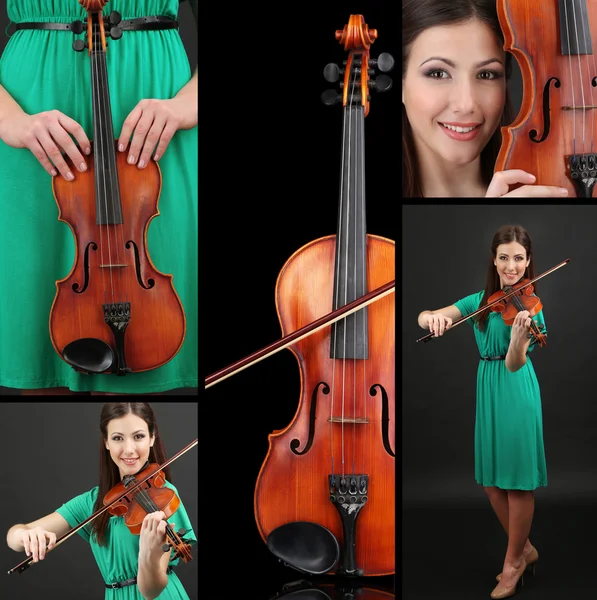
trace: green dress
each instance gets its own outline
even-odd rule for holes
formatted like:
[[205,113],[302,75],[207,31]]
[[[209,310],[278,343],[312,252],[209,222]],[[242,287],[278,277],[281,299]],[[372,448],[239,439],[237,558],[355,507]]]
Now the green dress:
[[[112,516],[108,522],[106,533],[107,546],[98,545],[88,531],[89,524],[77,532],[90,546],[105,584],[125,581],[137,576],[140,535],[133,535],[126,526],[124,517]],[[68,523],[72,529],[94,513],[94,507],[99,488],[95,487],[63,504],[57,511]],[[156,600],[189,600],[189,597],[176,573],[176,569],[181,559],[177,558],[169,563],[174,569],[168,576],[168,584]],[[173,524],[177,532],[181,527],[188,531],[184,536],[186,541],[191,544],[196,543],[196,537],[187,513],[181,500],[179,507],[167,521]],[[116,589],[105,588],[105,600],[144,600],[135,584]],[[178,494],[176,487],[166,481],[165,486],[172,489]],[[183,562],[180,568],[184,568]]]
[[[0,141],[0,291],[0,386],[21,389],[67,387],[74,391],[97,391],[129,393],[160,392],[182,387],[198,387],[197,281],[198,261],[198,132],[196,128],[176,132],[159,163],[162,174],[162,187],[158,205],[159,214],[150,223],[147,235],[148,252],[157,270],[173,275],[173,285],[183,305],[187,319],[185,341],[180,351],[170,362],[154,370],[119,377],[111,374],[81,375],[63,361],[53,348],[49,334],[49,314],[56,291],[55,281],[66,277],[73,267],[75,256],[74,237],[68,224],[58,221],[58,208],[51,189],[51,178],[28,148],[15,149]],[[84,38],[65,31],[19,30],[11,36],[0,59],[0,83],[28,114],[57,109],[81,124],[91,142],[93,138],[90,62],[87,52],[74,52],[72,42]],[[153,31],[124,31],[120,40],[109,42],[106,60],[115,138],[119,137],[124,120],[140,100],[148,98],[172,98],[191,78],[191,68],[178,29]],[[32,21],[69,23],[86,17],[86,13],[76,0],[7,0],[8,16],[14,23]],[[177,17],[179,0],[111,0],[106,9],[119,12],[123,19],[154,15]]]
[[[547,485],[547,475],[543,437],[541,397],[539,385],[529,354],[525,364],[516,372],[507,371],[505,360],[484,361],[480,359],[477,374],[477,389],[475,435],[475,477],[478,484],[509,490],[533,490],[538,487]],[[485,323],[485,331],[481,331],[471,318],[468,323],[474,326],[474,333],[480,356],[484,357],[506,355],[510,342],[512,327],[505,324],[500,314],[496,312],[490,312]],[[454,302],[463,317],[478,309],[483,295],[482,291]],[[543,311],[532,317],[538,325],[545,326]],[[529,346],[529,352],[533,351],[536,341]],[[542,331],[547,335],[547,328]]]

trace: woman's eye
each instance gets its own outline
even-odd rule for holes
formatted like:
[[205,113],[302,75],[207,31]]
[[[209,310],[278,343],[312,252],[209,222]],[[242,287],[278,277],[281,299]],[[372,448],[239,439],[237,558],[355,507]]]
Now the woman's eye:
[[482,79],[489,80],[498,79],[504,76],[501,72],[493,70],[486,70],[488,71],[483,71],[479,73],[479,77]]
[[426,72],[426,76],[430,78],[443,79],[448,77],[448,73],[444,70],[442,69],[432,69]]

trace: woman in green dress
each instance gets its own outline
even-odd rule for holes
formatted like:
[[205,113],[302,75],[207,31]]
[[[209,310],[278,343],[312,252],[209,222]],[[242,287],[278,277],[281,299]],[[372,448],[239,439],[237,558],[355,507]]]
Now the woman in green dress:
[[[13,525],[7,533],[7,543],[10,548],[33,557],[33,562],[43,560],[59,538],[103,507],[103,497],[127,475],[134,475],[143,469],[146,462],[162,464],[167,458],[152,408],[148,403],[106,403],[100,417],[100,429],[103,442],[100,459],[99,485],[66,502],[54,512],[30,523]],[[137,600],[158,598],[162,600],[190,600],[174,569],[179,563],[179,558],[171,559],[174,551],[164,552],[162,547],[167,541],[165,534],[166,521],[164,511],[156,511],[146,515],[139,535],[132,534],[127,527],[124,516],[112,516],[106,511],[77,532],[90,546],[106,585],[105,600]],[[167,521],[176,530],[185,529],[184,540],[190,544],[196,543],[196,537],[181,498],[180,505]],[[172,489],[180,497],[171,480],[170,470],[167,466],[164,470],[166,478],[165,487]]]
[[[547,477],[543,438],[541,398],[538,381],[529,354],[537,343],[530,333],[531,317],[529,311],[519,311],[512,325],[508,327],[499,313],[486,310],[470,318],[481,359],[478,367],[475,433],[475,479],[484,488],[493,508],[509,539],[502,570],[498,577],[498,584],[491,594],[491,598],[505,598],[514,594],[526,567],[535,565],[539,555],[529,539],[534,510],[534,489],[547,485]],[[524,227],[509,225],[498,229],[493,238],[485,289],[460,299],[452,305],[436,310],[425,310],[418,315],[418,325],[440,337],[457,320],[470,314],[487,303],[492,294],[523,279],[535,277],[534,258],[530,236]],[[547,334],[543,314],[542,310],[532,317],[542,333]]]
[[[198,255],[197,70],[193,74],[177,28],[154,30],[123,30],[121,39],[109,39],[106,57],[114,135],[131,163],[143,170],[150,160],[159,161],[162,179],[157,218],[153,219],[147,231],[147,250],[157,270],[173,275],[173,284],[186,314],[186,335],[182,347],[173,359],[159,368],[122,377],[108,374],[87,375],[76,371],[59,356],[52,346],[47,323],[56,291],[56,281],[65,278],[73,267],[75,256],[74,236],[68,224],[58,221],[58,208],[52,192],[52,177],[77,178],[77,170],[70,171],[63,157],[67,155],[82,172],[88,168],[90,157],[86,154],[93,134],[90,60],[87,52],[74,52],[72,42],[83,37],[67,30],[19,29],[12,34],[0,59],[0,215],[0,386],[18,389],[24,394],[104,393],[149,394],[185,387],[198,387],[197,282]],[[7,0],[7,14],[13,23],[54,23],[69,24],[87,17],[78,0]],[[111,0],[104,12],[118,11],[123,21],[152,15],[177,19],[179,0]],[[197,0],[190,0],[197,19]]]

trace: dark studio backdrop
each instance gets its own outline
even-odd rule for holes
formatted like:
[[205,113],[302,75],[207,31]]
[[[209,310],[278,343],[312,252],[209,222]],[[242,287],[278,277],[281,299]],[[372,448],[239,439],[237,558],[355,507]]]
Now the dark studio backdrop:
[[[178,18],[180,35],[187,53],[192,72],[195,68],[198,60],[198,27],[188,1],[185,0],[180,3]],[[0,57],[9,39],[6,29],[9,24],[9,21],[6,9],[6,1],[0,4]],[[180,389],[164,392],[164,395],[197,395],[197,388],[180,388]],[[0,387],[0,395],[15,395],[17,392],[13,389]],[[15,29],[14,24],[11,24],[8,30],[9,35],[14,33]],[[111,3],[107,5],[106,10],[110,8]]]
[[[278,8],[244,4],[209,3],[203,6],[200,51],[200,148],[201,299],[204,320],[202,360],[207,376],[280,339],[281,329],[275,306],[275,287],[278,274],[291,255],[313,239],[336,234],[342,134],[342,106],[325,107],[319,96],[334,85],[324,80],[323,71],[327,63],[341,64],[348,54],[335,38],[335,30],[342,30],[351,14],[362,14],[370,29],[378,29],[378,37],[371,47],[372,59],[386,51],[394,57],[393,88],[383,93],[371,93],[371,109],[365,120],[367,231],[396,241],[398,236],[399,150],[399,17],[394,2],[304,2]],[[283,584],[304,577],[298,572],[279,564],[259,535],[255,521],[253,499],[255,482],[268,450],[268,434],[289,426],[298,408],[301,371],[291,350],[286,349],[206,389],[201,401],[210,421],[209,448],[201,454],[201,475],[234,501],[234,511],[216,518],[203,520],[202,531],[211,540],[214,572],[246,573],[246,577],[228,578],[221,594],[238,598],[241,590],[257,599],[266,600],[278,592]],[[220,458],[225,451],[230,459]]]
[[[553,597],[582,598],[594,587],[591,572],[597,553],[589,539],[597,523],[593,510],[597,499],[597,455],[594,442],[597,419],[592,380],[595,358],[592,317],[581,308],[581,298],[590,298],[597,290],[597,284],[591,274],[597,250],[597,207],[572,205],[448,205],[404,205],[402,228],[402,424],[403,516],[402,546],[405,600],[439,597],[449,579],[454,598],[477,598],[492,590],[506,550],[506,538],[484,492],[474,479],[474,434],[476,377],[479,355],[470,324],[465,322],[428,343],[416,343],[426,332],[417,325],[417,315],[424,310],[437,310],[483,288],[493,235],[504,224],[520,224],[531,234],[537,276],[569,257],[571,262],[537,282],[537,294],[542,302],[549,340],[544,348],[536,347],[530,355],[541,389],[548,486],[536,490],[536,510],[530,539],[539,550],[538,574],[530,589],[525,586],[525,598],[547,600]],[[432,576],[420,577],[431,569]]]
[[[26,554],[12,551],[6,544],[6,531],[15,524],[31,522],[53,512],[68,500],[98,485],[99,419],[103,403],[18,402],[0,404],[0,422],[2,426],[0,449],[4,460],[2,489],[3,493],[0,529],[2,533],[0,560],[2,564],[0,597],[27,600],[42,598],[103,600],[105,593],[104,583],[89,546],[77,533],[46,556],[44,560],[31,565],[24,573],[7,575],[8,571],[26,559]],[[199,547],[203,540],[198,517],[197,445],[170,464],[172,480],[187,511],[198,541],[192,548],[193,560],[187,563],[179,562],[177,573],[191,600],[198,598]],[[196,403],[152,403],[168,459],[197,438],[197,422],[198,412]]]

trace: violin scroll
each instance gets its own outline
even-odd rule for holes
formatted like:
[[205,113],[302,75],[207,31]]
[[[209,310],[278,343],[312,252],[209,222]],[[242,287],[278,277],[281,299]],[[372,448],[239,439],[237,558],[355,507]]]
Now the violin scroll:
[[342,70],[336,63],[329,63],[324,69],[324,78],[330,82],[337,82],[343,76],[341,85],[342,93],[329,89],[323,92],[321,98],[323,103],[329,106],[333,105],[341,101],[343,106],[362,106],[364,110],[364,116],[368,115],[370,102],[370,90],[381,92],[388,91],[392,86],[392,79],[386,75],[378,75],[376,79],[370,79],[375,72],[375,68],[385,73],[391,70],[394,65],[394,58],[388,53],[381,53],[377,59],[370,59],[370,46],[377,39],[378,33],[376,29],[369,29],[362,15],[350,15],[348,24],[341,30],[335,31],[335,37],[349,53]]

